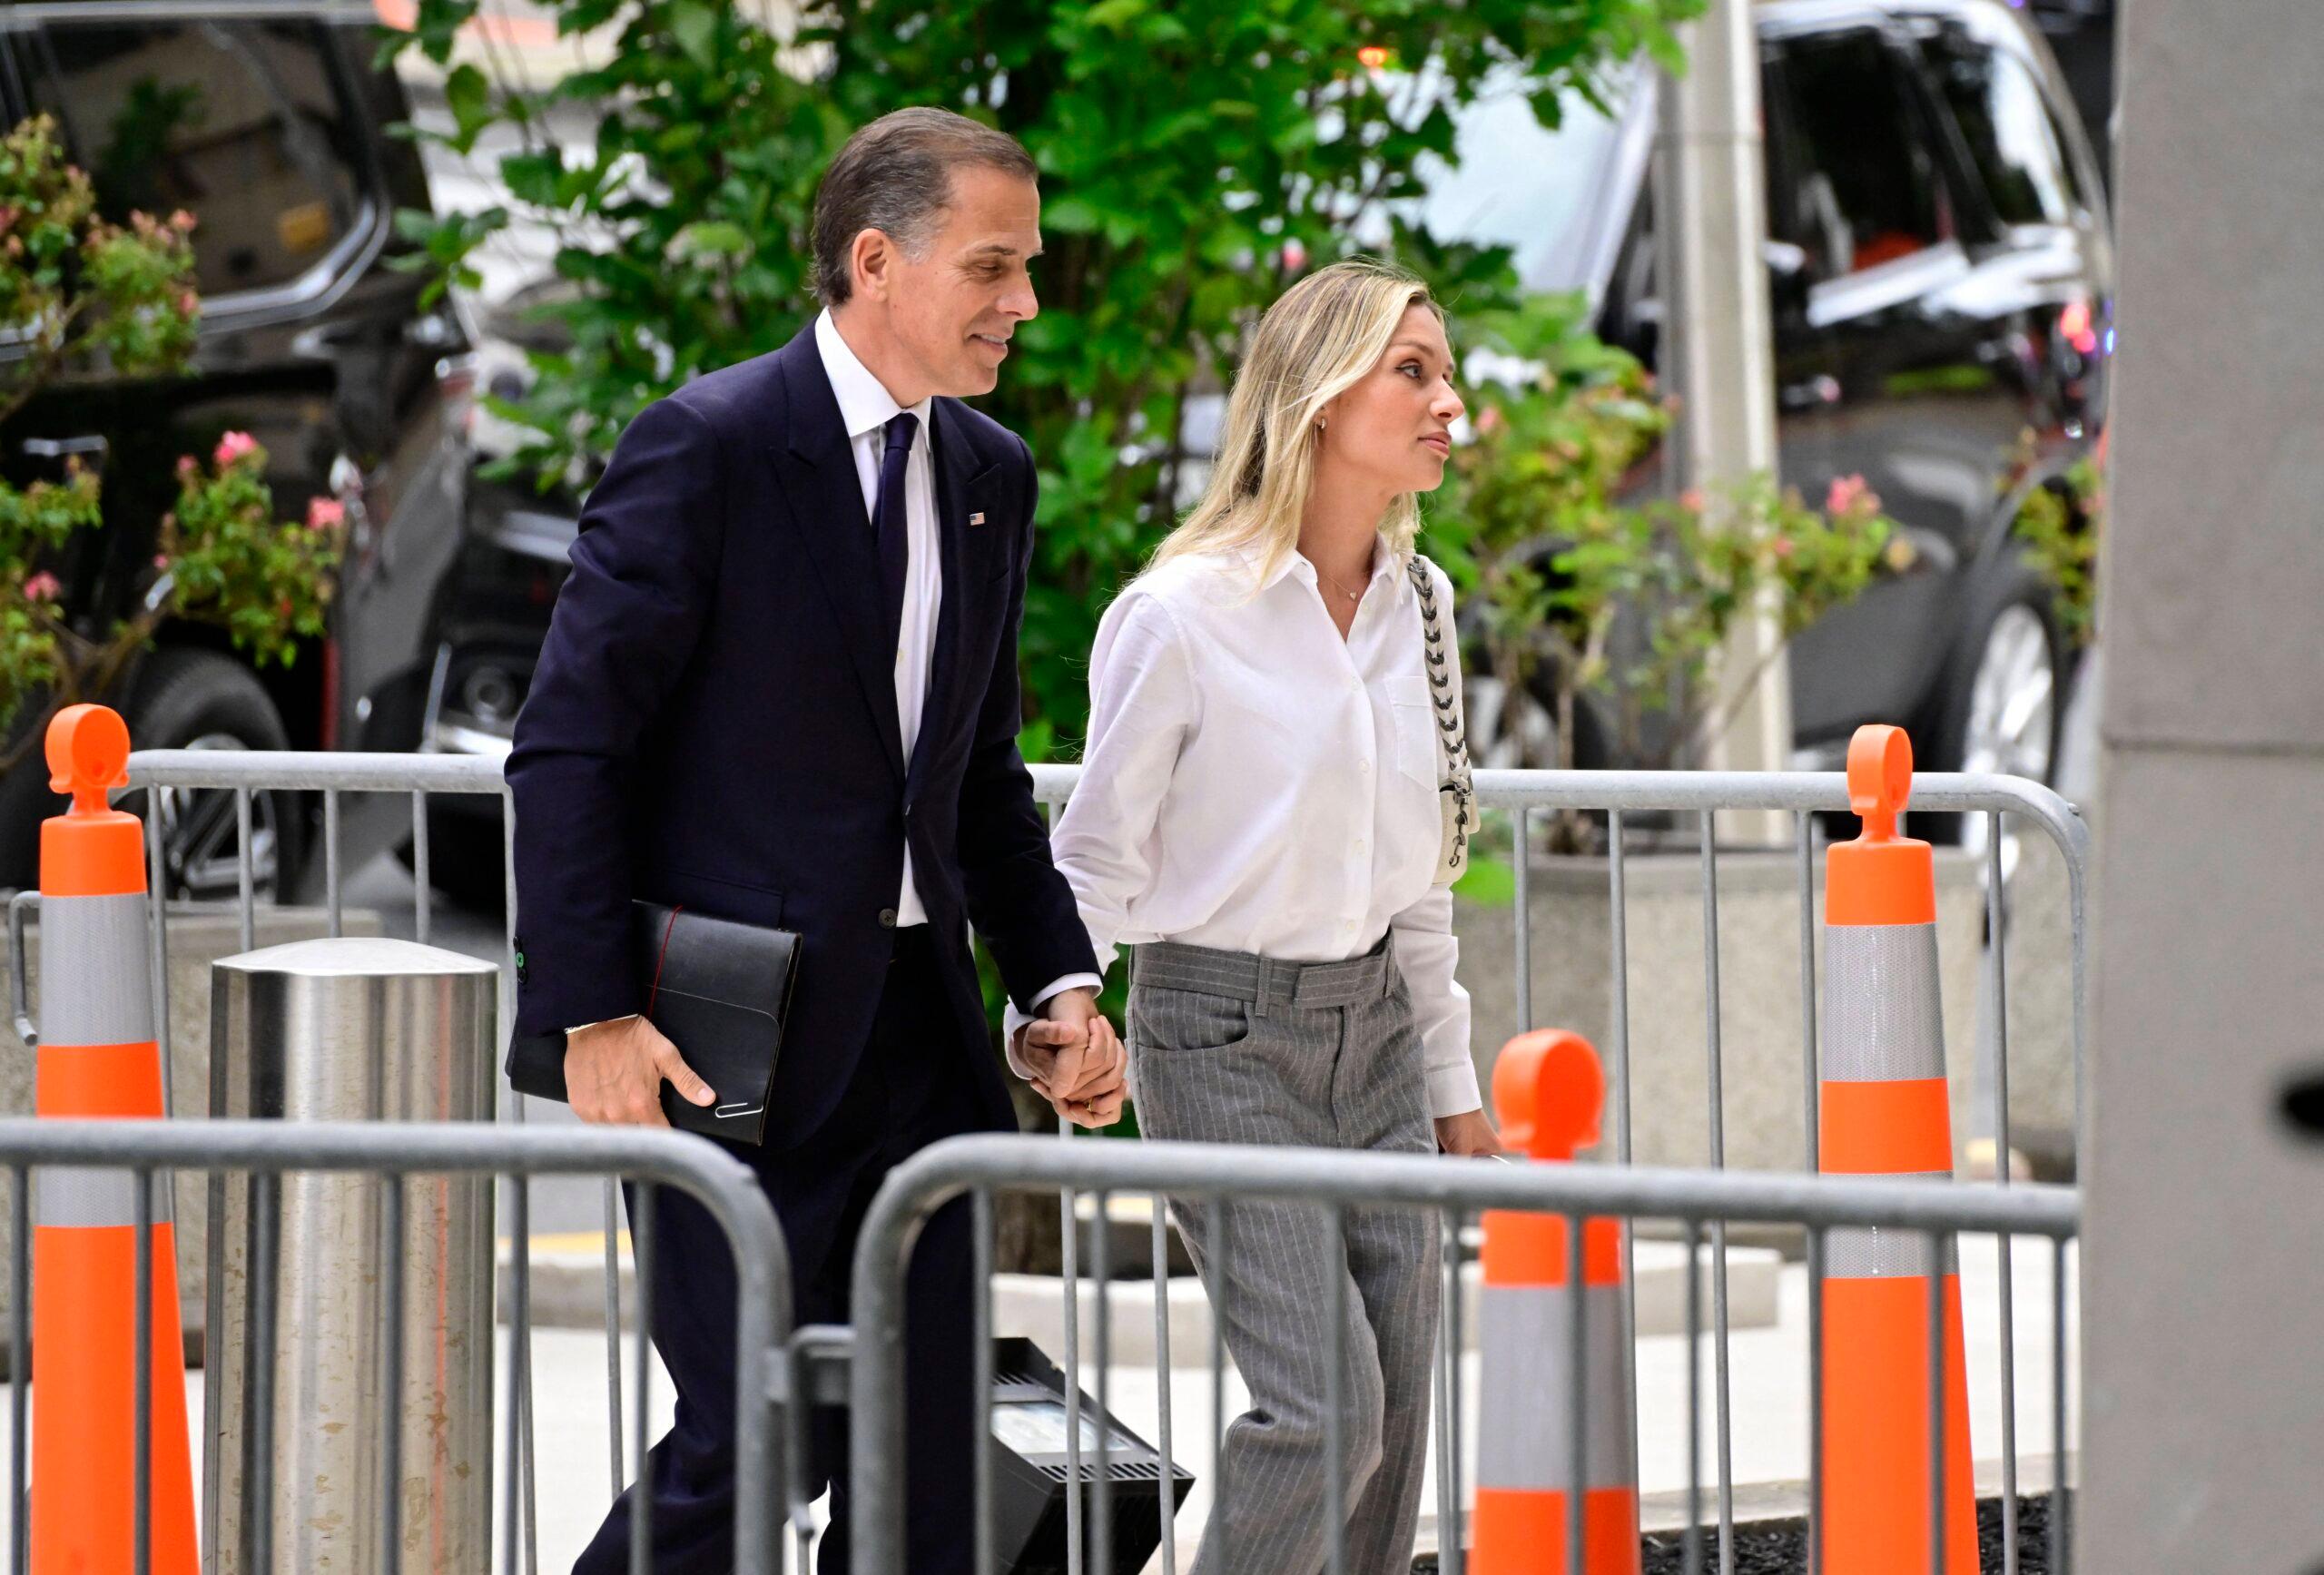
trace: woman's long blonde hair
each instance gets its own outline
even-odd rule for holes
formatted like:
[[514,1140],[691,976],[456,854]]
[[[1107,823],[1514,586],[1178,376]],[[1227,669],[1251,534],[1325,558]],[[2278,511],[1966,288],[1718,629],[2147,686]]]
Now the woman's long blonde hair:
[[[1315,466],[1319,418],[1327,403],[1373,371],[1411,306],[1423,305],[1443,316],[1420,278],[1384,261],[1362,258],[1334,262],[1296,283],[1265,311],[1229,395],[1225,428],[1213,471],[1196,505],[1157,549],[1149,567],[1179,556],[1237,547],[1256,550],[1261,584],[1296,546]],[[1409,551],[1420,523],[1414,494],[1396,496],[1380,526],[1393,551]]]

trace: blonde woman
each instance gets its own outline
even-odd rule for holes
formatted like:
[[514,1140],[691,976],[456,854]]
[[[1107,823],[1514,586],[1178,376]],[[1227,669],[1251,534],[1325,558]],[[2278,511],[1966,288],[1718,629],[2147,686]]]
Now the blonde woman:
[[[1288,290],[1264,316],[1230,397],[1225,437],[1206,494],[1105,615],[1092,655],[1090,731],[1083,774],[1052,842],[1103,965],[1131,946],[1130,1083],[1144,1133],[1160,1138],[1476,1155],[1498,1152],[1469,1054],[1469,999],[1455,980],[1450,890],[1439,885],[1442,756],[1424,662],[1422,599],[1410,570],[1419,495],[1441,485],[1462,403],[1442,314],[1416,277],[1362,260],[1323,268]],[[1330,1278],[1346,1282],[1342,1485],[1351,1571],[1408,1570],[1426,1452],[1438,1255],[1435,1224],[1409,1211],[1348,1209],[1341,1255],[1314,1206],[1234,1202],[1215,1227],[1208,1202],[1172,1200],[1253,1401],[1228,1432],[1221,1493],[1195,1571],[1247,1570],[1311,1575],[1325,1560]],[[1441,571],[1423,566],[1447,627],[1452,593]],[[1226,1261],[1210,1255],[1221,1226]]]

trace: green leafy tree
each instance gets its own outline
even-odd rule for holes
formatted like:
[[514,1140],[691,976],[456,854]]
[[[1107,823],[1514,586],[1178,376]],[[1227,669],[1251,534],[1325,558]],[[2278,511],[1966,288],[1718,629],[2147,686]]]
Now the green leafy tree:
[[[1642,469],[1671,419],[1649,377],[1635,359],[1589,333],[1580,300],[1545,297],[1472,318],[1472,335],[1539,369],[1530,379],[1482,387],[1473,393],[1476,440],[1457,450],[1451,485],[1432,517],[1431,542],[1467,596],[1505,706],[1529,696],[1545,671],[1554,694],[1555,759],[1523,763],[1572,769],[1580,698],[1593,695],[1611,711],[1619,758],[1646,763],[1676,764],[1731,721],[1732,704],[1718,704],[1711,669],[1738,620],[1764,603],[1777,617],[1776,651],[1830,609],[1855,597],[1905,544],[1859,477],[1836,481],[1819,509],[1763,476],[1718,495],[1648,498]],[[1575,851],[1589,840],[1585,821],[1568,812],[1551,823],[1552,846]],[[1757,671],[1727,686],[1730,695],[1748,694]]]
[[[1189,396],[1225,385],[1253,317],[1302,271],[1374,239],[1466,309],[1515,300],[1506,253],[1428,234],[1409,221],[1425,159],[1455,156],[1453,111],[1486,87],[1513,84],[1553,125],[1570,92],[1600,95],[1615,66],[1644,51],[1672,59],[1671,22],[1699,9],[1699,0],[1483,0],[1418,8],[1399,0],[886,0],[807,8],[786,36],[771,33],[759,8],[689,0],[566,0],[556,8],[561,33],[592,34],[608,64],[532,88],[464,60],[448,72],[448,150],[471,157],[488,133],[516,133],[497,168],[511,202],[484,213],[401,221],[447,280],[475,282],[474,251],[512,221],[545,223],[556,232],[556,267],[579,298],[550,309],[570,330],[571,349],[540,356],[533,391],[499,412],[537,434],[513,464],[549,485],[586,479],[636,409],[695,374],[779,347],[811,313],[809,213],[819,173],[853,128],[906,104],[942,103],[1000,127],[1028,145],[1042,172],[1047,254],[1036,267],[1043,307],[984,409],[1028,438],[1041,470],[1040,543],[1022,637],[1030,756],[1082,731],[1088,651],[1101,608],[1172,521],[1188,463],[1182,433]],[[389,42],[447,64],[477,0],[420,0],[413,30]],[[552,114],[587,105],[597,130],[586,151],[559,150],[547,134]]]
[[[2080,648],[2095,639],[2097,625],[2097,564],[2106,516],[2105,481],[2107,434],[2102,434],[2089,454],[2078,458],[2055,478],[2027,489],[2015,514],[2014,527],[2022,554],[2052,587],[2053,610],[2063,633]],[[2035,468],[2039,451],[2034,433],[2022,433],[2013,467],[2002,479],[2004,491],[2019,486]]]

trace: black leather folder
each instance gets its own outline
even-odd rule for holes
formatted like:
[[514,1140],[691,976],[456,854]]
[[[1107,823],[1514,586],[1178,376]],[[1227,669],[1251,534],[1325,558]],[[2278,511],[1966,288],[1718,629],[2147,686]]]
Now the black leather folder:
[[[763,1141],[767,1107],[802,942],[793,931],[724,920],[638,900],[632,904],[632,962],[649,988],[648,1018],[718,1096],[711,1107],[695,1106],[665,1082],[661,1094],[664,1112],[673,1127],[742,1143]],[[557,1032],[513,1039],[507,1068],[513,1087],[524,1093],[569,1103],[564,1075],[565,1035]]]

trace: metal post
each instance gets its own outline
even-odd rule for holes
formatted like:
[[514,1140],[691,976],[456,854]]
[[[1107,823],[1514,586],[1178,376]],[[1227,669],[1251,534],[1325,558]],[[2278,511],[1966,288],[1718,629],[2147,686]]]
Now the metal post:
[[[971,1209],[973,1341],[974,1345],[973,1462],[973,1504],[972,1523],[974,1575],[994,1575],[993,1474],[990,1445],[992,1393],[995,1380],[992,1350],[992,1266],[995,1224],[991,1188],[980,1186],[974,1191]],[[1157,1362],[1158,1374],[1167,1384],[1167,1365]],[[806,1575],[803,1546],[800,1575]],[[1169,1459],[1167,1442],[1162,1447],[1164,1460]],[[803,1404],[803,1397],[794,1397],[793,1404]]]
[[[1664,310],[1659,375],[1682,399],[1671,440],[1679,487],[1699,487],[1710,496],[1714,519],[1730,510],[1728,495],[1753,475],[1772,475],[1776,468],[1773,332],[1764,242],[1766,231],[1758,46],[1748,0],[1709,0],[1703,18],[1679,28],[1688,70],[1659,78],[1659,134],[1655,194]],[[1712,764],[1750,771],[1777,771],[1787,763],[1792,745],[1787,669],[1771,595],[1738,619],[1720,658],[1722,703],[1748,680],[1752,684],[1724,734],[1709,741]],[[1779,816],[1730,814],[1728,832],[1737,840],[1772,846],[1782,840]]]
[[[389,1519],[427,1523],[444,1563],[480,1571],[491,1560],[493,1206],[487,1177],[432,1176],[383,1187],[347,1175],[300,1175],[212,1190],[227,1206],[212,1219],[212,1268],[207,1300],[209,1433],[220,1442],[203,1491],[221,1569],[253,1575],[271,1567],[229,1561],[249,1529],[263,1525],[285,1568],[366,1570]],[[497,973],[490,963],[398,939],[344,937],[290,943],[222,960],[213,965],[212,1117],[258,1117],[289,1132],[314,1122],[425,1119],[484,1124],[489,1114]],[[394,1413],[406,1456],[392,1480],[380,1469],[366,1430],[311,1426],[316,1415],[375,1416]],[[280,1311],[255,1301],[260,1230],[280,1232],[267,1270],[280,1273]],[[272,1315],[301,1354],[279,1365],[266,1344],[241,1335]],[[231,1468],[245,1442],[267,1452],[273,1493]],[[279,1391],[279,1415],[261,1415],[234,1378],[244,1370]],[[335,1483],[333,1515],[314,1514],[310,1496],[318,1479]],[[282,1201],[278,1218],[261,1214],[261,1182]],[[526,1233],[521,1215],[512,1220],[520,1255]],[[399,1374],[399,1388],[378,1390],[383,1373]]]
[[[2006,918],[2001,853],[2004,817],[1997,810],[1990,812],[1987,841],[1988,949],[1994,1029],[1994,1066],[1995,1185],[2009,1186],[2012,1151],[2009,1106]],[[2014,1271],[2011,1236],[1997,1236],[1999,1371],[2003,1449],[2003,1575],[2018,1575],[2018,1482],[2014,1408]]]
[[[1716,1217],[1710,1222],[1715,1378],[1714,1393],[1719,1533],[1718,1545],[1720,1575],[1734,1575],[1734,1521],[1731,1442],[1729,1347],[1726,1221]],[[1713,1169],[1724,1168],[1722,1019],[1714,816],[1702,816],[1700,851],[1703,881],[1709,1164]]]
[[1520,1031],[1530,1031],[1533,1026],[1531,972],[1530,924],[1530,811],[1521,807],[1514,812],[1514,940],[1516,969],[1516,1009]]
[[1167,1231],[1165,1200],[1158,1193],[1151,1198],[1152,1262],[1151,1275],[1156,1304],[1156,1363],[1159,1393],[1157,1450],[1164,1465],[1159,1476],[1158,1509],[1161,1575],[1176,1575],[1175,1524],[1177,1483],[1168,1463],[1173,1458],[1173,1426],[1172,1360],[1168,1294]]

